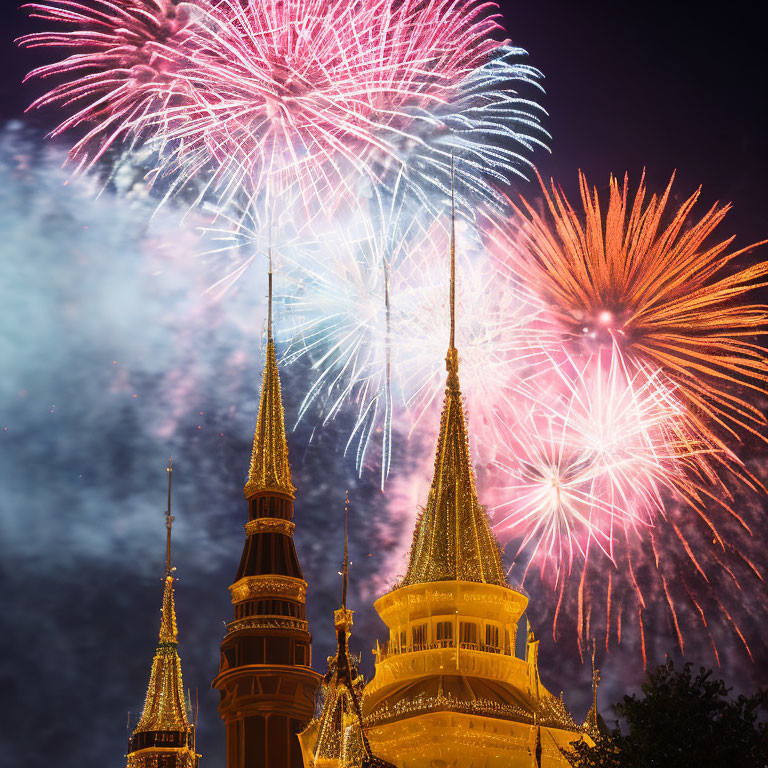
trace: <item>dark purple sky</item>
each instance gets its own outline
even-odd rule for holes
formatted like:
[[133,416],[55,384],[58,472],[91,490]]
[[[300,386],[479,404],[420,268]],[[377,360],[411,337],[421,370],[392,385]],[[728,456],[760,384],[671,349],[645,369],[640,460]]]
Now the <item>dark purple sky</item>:
[[[154,644],[159,597],[163,526],[158,516],[156,552],[151,532],[141,532],[141,547],[132,538],[136,498],[149,494],[161,513],[168,446],[149,439],[139,426],[146,415],[134,403],[102,413],[77,396],[77,368],[99,377],[105,355],[111,363],[111,349],[95,350],[85,332],[76,344],[53,329],[42,336],[17,337],[38,350],[23,377],[12,370],[8,390],[33,389],[35,374],[42,380],[40,401],[67,385],[70,411],[62,397],[57,421],[29,416],[11,440],[0,433],[0,525],[29,525],[25,547],[5,547],[0,526],[0,592],[5,607],[0,637],[0,754],[31,766],[124,765],[125,713],[140,706]],[[703,184],[703,208],[718,199],[735,204],[722,229],[743,246],[768,234],[766,78],[765,38],[756,3],[737,1],[706,10],[702,3],[502,2],[510,39],[530,52],[530,63],[544,71],[553,155],[537,157],[541,174],[554,176],[573,193],[578,168],[603,187],[611,171],[637,179],[645,167],[651,187],[659,188],[676,169],[681,196]],[[250,448],[247,435],[209,393],[202,390],[200,407],[217,426],[210,434],[197,432],[197,405],[192,405],[169,442],[179,461],[177,501],[181,528],[179,606],[185,680],[201,697],[200,747],[207,766],[223,766],[223,734],[215,711],[216,696],[206,688],[214,672],[222,623],[231,613],[226,588],[237,564],[245,511],[240,484]],[[306,449],[307,433],[291,437],[292,460],[304,492],[297,505],[297,543],[307,578],[316,585],[310,615],[316,638],[315,665],[322,668],[330,646],[330,612],[334,604],[335,538],[326,538],[327,521],[345,487],[374,508],[381,503],[374,482],[356,483],[327,442]],[[19,118],[36,89],[19,84],[37,57],[14,49],[11,40],[31,28],[11,0],[5,0],[0,36],[0,121]],[[577,709],[586,705],[589,674],[571,658],[562,658],[544,636],[542,676]],[[119,531],[113,551],[96,552],[102,541],[94,535],[93,552],[72,537],[80,506],[88,513],[93,502]],[[737,644],[727,648],[723,672],[728,682],[744,689],[768,683],[765,648],[751,666]],[[618,654],[605,667],[606,702],[643,678],[635,657]],[[58,281],[42,301],[85,316],[99,297]],[[355,641],[366,657],[382,628],[368,606],[359,601]],[[33,228],[59,227],[64,234],[80,210],[49,206]],[[240,369],[233,393],[256,392],[260,361]],[[44,194],[30,182],[8,204],[21,212],[34,207]],[[2,471],[4,450],[30,473],[23,485]],[[686,649],[691,660],[711,664],[708,642],[694,636]],[[164,366],[160,359],[136,386],[152,392]],[[0,401],[0,424],[12,424],[23,408]],[[45,276],[36,242],[30,229],[28,261]],[[372,522],[356,528],[358,552],[376,532]],[[319,483],[330,454],[336,473],[330,487]],[[359,583],[376,567],[376,556],[358,568]],[[285,408],[295,412],[299,395],[288,386]],[[71,234],[79,247],[71,253],[63,242],[62,259],[78,257],[81,234]],[[666,639],[660,628],[656,660],[662,660]],[[211,332],[211,348],[225,337]],[[87,305],[73,310],[71,295]],[[64,187],[53,196],[67,200]],[[746,593],[727,599],[752,600]],[[196,477],[185,485],[184,472]]]

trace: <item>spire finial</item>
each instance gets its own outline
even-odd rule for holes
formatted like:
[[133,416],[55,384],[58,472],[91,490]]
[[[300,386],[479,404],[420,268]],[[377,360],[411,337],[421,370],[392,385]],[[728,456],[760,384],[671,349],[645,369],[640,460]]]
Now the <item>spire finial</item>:
[[449,347],[446,359],[446,366],[448,373],[448,387],[457,389],[459,384],[458,379],[458,355],[455,345],[456,305],[456,249],[455,226],[455,195],[454,172],[454,156],[452,151],[451,158],[451,215],[450,248],[450,292],[449,296],[450,314],[450,338]]
[[273,292],[273,266],[272,251],[273,229],[273,209],[270,205],[268,244],[268,258],[269,262],[268,275],[268,326],[267,330],[268,342],[272,342],[272,314]]
[[594,713],[595,720],[596,720],[598,711],[598,703],[597,699],[598,687],[600,680],[600,673],[596,666],[596,642],[594,637],[592,643],[591,661],[592,663],[592,687],[593,699],[592,706]]
[[158,643],[153,663],[144,707],[134,733],[161,731],[188,731],[189,725],[184,698],[180,662],[177,651],[178,635],[175,609],[173,568],[171,564],[171,531],[174,518],[171,514],[171,484],[173,467],[171,457],[167,465],[168,481],[168,503],[165,515],[166,519],[166,572],[164,584]]
[[604,725],[599,715],[598,706],[598,698],[597,693],[600,680],[600,672],[596,667],[596,641],[594,637],[592,639],[591,660],[592,668],[592,703],[587,715],[584,726],[593,739],[597,740],[601,733]]
[[170,457],[167,468],[168,480],[168,495],[166,515],[167,543],[166,554],[166,577],[171,576],[172,569],[171,562],[171,541],[172,525],[174,518],[171,513],[171,497],[172,475],[173,468],[172,465],[172,457]]
[[349,490],[346,491],[345,506],[344,548],[344,555],[342,573],[343,582],[342,585],[342,601],[341,606],[343,610],[346,610],[348,579],[349,565],[348,542],[348,523],[350,499],[349,498]]
[[454,156],[452,152],[451,159],[451,223],[450,246],[450,265],[451,269],[450,288],[450,349],[455,348],[455,289],[456,277],[455,254],[455,197],[454,174]]

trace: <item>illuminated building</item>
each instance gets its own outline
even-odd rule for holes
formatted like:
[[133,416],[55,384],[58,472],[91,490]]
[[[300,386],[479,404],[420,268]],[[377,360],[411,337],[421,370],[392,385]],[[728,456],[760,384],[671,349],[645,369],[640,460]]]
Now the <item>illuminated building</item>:
[[166,561],[166,571],[158,646],[153,661],[145,703],[140,719],[130,739],[127,760],[127,768],[197,768],[199,757],[195,751],[195,728],[189,721],[184,694],[180,659],[177,650],[178,638],[174,599],[174,579],[171,564],[171,530],[173,518],[170,514],[172,465],[169,459],[168,470],[168,507],[166,515],[167,538]]
[[236,577],[230,589],[235,616],[221,645],[219,672],[212,684],[220,693],[219,712],[226,725],[226,768],[302,768],[302,758],[297,735],[314,716],[316,694],[322,677],[311,668],[311,639],[306,618],[306,584],[296,553],[293,538],[294,487],[291,480],[280,385],[271,320],[272,275],[270,266],[269,282],[270,294],[267,351],[249,475],[245,490],[248,507],[245,544]]
[[506,582],[500,549],[477,495],[459,381],[459,361],[455,342],[455,234],[451,234],[451,325],[447,361],[447,380],[436,453],[434,474],[425,510],[416,524],[407,572],[398,586],[378,599],[374,606],[389,630],[388,640],[376,650],[375,678],[364,688],[363,709],[365,732],[376,753],[400,768],[503,768],[569,765],[563,751],[574,741],[589,738],[583,727],[576,725],[560,698],[553,696],[539,680],[538,643],[529,627],[524,660],[515,655],[518,627],[529,599]]
[[[539,677],[538,643],[529,624],[518,644],[518,626],[527,610],[528,596],[508,584],[499,546],[477,494],[459,380],[459,358],[455,343],[455,235],[451,235],[451,317],[446,389],[437,442],[434,474],[425,510],[416,523],[407,571],[398,586],[375,601],[375,607],[390,632],[386,642],[377,645],[374,678],[366,685],[349,647],[354,613],[347,607],[348,541],[346,521],[341,608],[334,613],[337,646],[324,677],[311,668],[311,641],[305,613],[306,585],[293,542],[294,487],[291,479],[271,316],[271,271],[267,353],[249,475],[245,490],[249,512],[244,549],[231,593],[235,614],[221,645],[220,668],[212,686],[220,692],[219,712],[226,726],[226,768],[567,768],[567,750],[574,741],[599,738],[596,690],[599,675],[593,664],[593,705],[585,723],[577,726],[560,699],[548,691]],[[128,768],[196,768],[193,727],[189,725],[183,700],[176,637],[169,545],[161,636],[144,714],[132,739]],[[322,707],[313,717],[322,679]],[[525,645],[524,659],[516,654],[517,645]],[[174,742],[163,748],[164,733]]]

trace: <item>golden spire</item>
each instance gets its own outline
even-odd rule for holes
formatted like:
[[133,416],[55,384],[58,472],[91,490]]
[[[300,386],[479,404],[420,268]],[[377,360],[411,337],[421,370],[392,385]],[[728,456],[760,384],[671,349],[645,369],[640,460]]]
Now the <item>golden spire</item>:
[[598,687],[600,680],[600,672],[596,667],[596,643],[593,637],[592,644],[591,658],[592,670],[592,704],[588,713],[584,726],[593,736],[599,734],[601,730],[601,720],[598,707]]
[[171,564],[171,541],[172,525],[174,518],[171,514],[171,497],[172,475],[172,457],[169,457],[169,462],[167,467],[168,481],[168,494],[166,516],[166,527],[167,531],[166,548],[166,577],[170,576],[172,571]]
[[349,506],[350,502],[349,497],[349,491],[346,491],[345,504],[344,510],[345,514],[344,543],[344,554],[342,572],[342,597],[341,606],[342,610],[346,610],[348,579],[349,567],[348,528]]
[[172,463],[170,459],[167,469],[168,475],[168,507],[166,513],[167,543],[166,550],[166,572],[158,646],[153,660],[149,684],[143,711],[134,733],[158,731],[186,731],[190,727],[185,706],[180,659],[177,650],[177,627],[175,611],[172,568],[170,556],[171,530],[174,519],[170,512],[172,469]]
[[455,293],[456,277],[455,254],[455,210],[452,158],[451,179],[450,293],[450,340],[446,360],[447,380],[436,453],[434,474],[426,507],[416,527],[407,573],[401,585],[448,580],[474,581],[506,586],[499,546],[492,532],[486,515],[478,500],[470,455],[468,434],[458,377],[458,354],[455,344]]
[[295,489],[292,483],[289,462],[279,375],[272,332],[272,249],[270,243],[268,283],[269,287],[267,342],[266,360],[263,372],[261,398],[254,439],[248,481],[243,491],[248,499],[260,491],[275,491],[293,497]]
[[395,768],[391,764],[384,761],[374,755],[365,732],[361,708],[364,680],[358,669],[360,658],[352,655],[349,650],[353,612],[346,607],[349,567],[349,544],[348,527],[350,500],[347,490],[345,502],[344,551],[342,570],[342,591],[341,608],[334,613],[337,642],[336,654],[329,658],[329,669],[324,678],[323,689],[323,705],[318,717],[299,737],[303,752],[311,759],[304,764],[344,767],[356,765],[369,766],[373,768]]
[[342,575],[342,588],[341,605],[339,609],[334,612],[334,622],[337,633],[342,633],[346,639],[350,634],[353,623],[353,614],[355,613],[347,608],[347,600],[349,569],[349,541],[348,530],[349,508],[350,504],[349,495],[349,491],[346,492],[344,511],[345,516],[344,533],[344,551],[341,575]]

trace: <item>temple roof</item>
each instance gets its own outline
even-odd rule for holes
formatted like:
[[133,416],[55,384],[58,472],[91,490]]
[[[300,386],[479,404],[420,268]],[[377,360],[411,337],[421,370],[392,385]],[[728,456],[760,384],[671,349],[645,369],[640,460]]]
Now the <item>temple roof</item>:
[[451,312],[450,342],[446,360],[447,380],[436,451],[434,473],[426,507],[416,525],[407,572],[400,586],[447,580],[472,581],[507,586],[498,543],[491,530],[488,518],[478,500],[470,453],[469,440],[458,375],[459,363],[455,340],[455,229],[452,211],[450,308]]
[[189,726],[183,692],[183,685],[180,660],[177,650],[177,629],[173,589],[173,575],[167,574],[165,581],[161,621],[158,646],[153,660],[149,684],[143,711],[134,733],[158,731],[187,731]]
[[266,357],[262,378],[262,386],[260,404],[255,432],[248,480],[244,490],[245,495],[249,498],[257,493],[265,491],[276,491],[293,497],[295,489],[292,483],[290,470],[279,374],[272,331],[271,309],[272,293],[272,275],[270,267],[269,280],[269,305],[268,338]]

